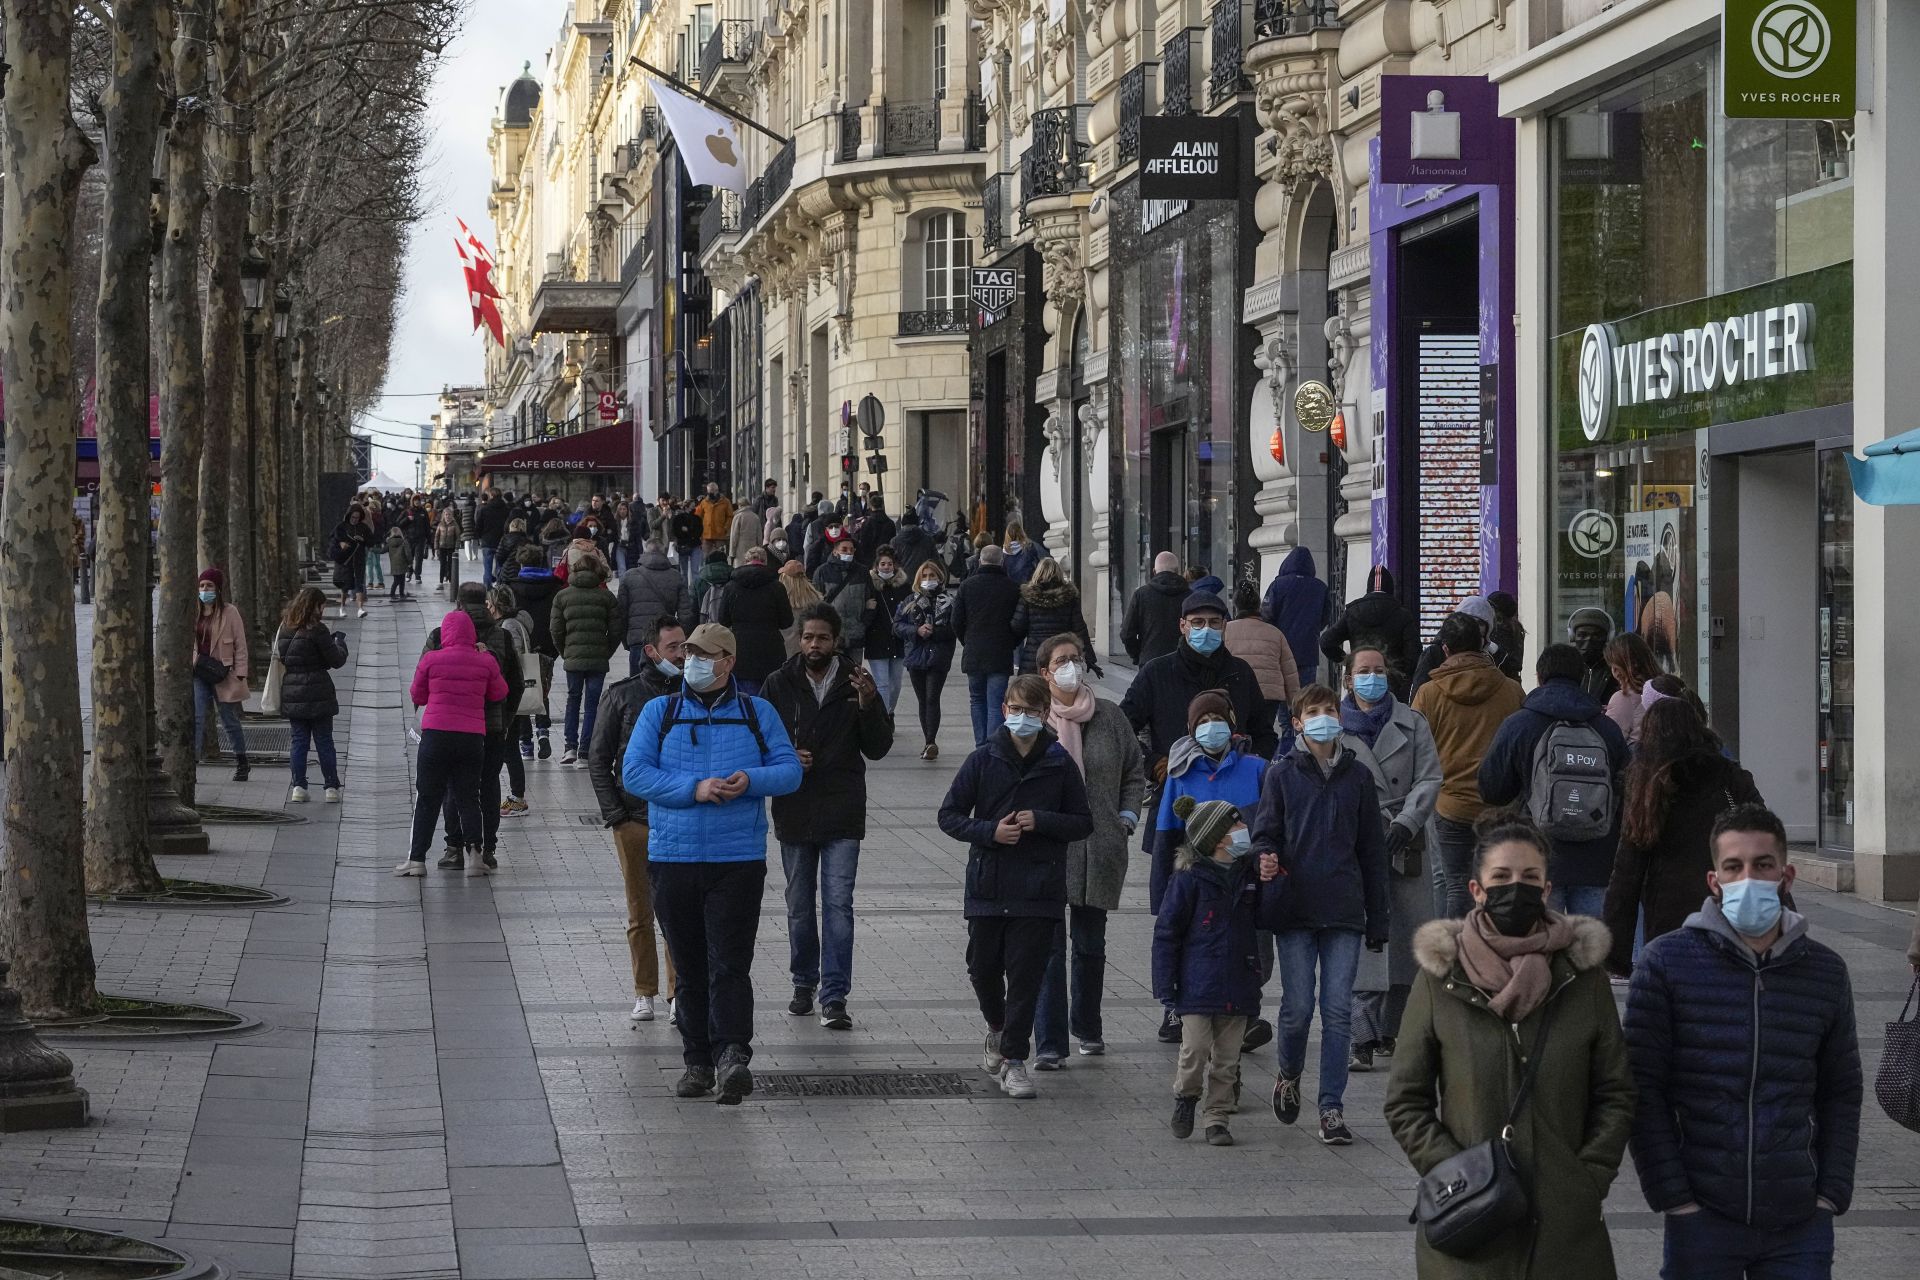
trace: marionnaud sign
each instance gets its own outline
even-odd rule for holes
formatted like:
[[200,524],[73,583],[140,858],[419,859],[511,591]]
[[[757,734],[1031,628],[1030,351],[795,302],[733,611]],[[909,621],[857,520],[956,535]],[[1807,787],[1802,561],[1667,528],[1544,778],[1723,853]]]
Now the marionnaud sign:
[[1722,23],[1723,111],[1729,118],[1783,118],[1850,119],[1855,113],[1855,97],[1857,0],[1726,0]]
[[1622,344],[1612,324],[1587,325],[1579,351],[1577,397],[1582,430],[1588,441],[1599,442],[1610,436],[1617,409],[1803,372],[1813,368],[1814,306],[1808,302],[1774,306],[1675,332],[1668,332]]
[[1181,116],[1145,116],[1140,121],[1139,199],[1144,200],[1236,199],[1239,194],[1239,153],[1237,120],[1233,117]]
[[1380,182],[1408,185],[1495,184],[1506,177],[1496,88],[1485,76],[1417,76],[1396,74],[1380,76]]

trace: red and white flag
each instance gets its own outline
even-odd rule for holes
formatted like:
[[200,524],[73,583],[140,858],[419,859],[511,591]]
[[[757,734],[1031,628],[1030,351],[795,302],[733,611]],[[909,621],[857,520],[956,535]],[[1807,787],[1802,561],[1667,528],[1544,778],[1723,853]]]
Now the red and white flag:
[[[455,219],[466,239],[455,237],[456,251],[460,258],[471,310],[473,328],[477,331],[484,323],[497,345],[504,347],[504,325],[496,301],[502,296],[490,278],[493,263],[489,254],[462,221]],[[474,252],[469,256],[469,245]]]

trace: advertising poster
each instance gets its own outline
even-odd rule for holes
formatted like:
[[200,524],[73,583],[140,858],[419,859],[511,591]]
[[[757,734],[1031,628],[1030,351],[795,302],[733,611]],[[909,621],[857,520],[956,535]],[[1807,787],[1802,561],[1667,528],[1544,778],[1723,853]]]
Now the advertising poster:
[[1642,635],[1663,671],[1679,673],[1680,641],[1691,590],[1682,550],[1686,508],[1664,507],[1652,510],[1630,512],[1624,517],[1622,540],[1626,576],[1623,614],[1626,628]]

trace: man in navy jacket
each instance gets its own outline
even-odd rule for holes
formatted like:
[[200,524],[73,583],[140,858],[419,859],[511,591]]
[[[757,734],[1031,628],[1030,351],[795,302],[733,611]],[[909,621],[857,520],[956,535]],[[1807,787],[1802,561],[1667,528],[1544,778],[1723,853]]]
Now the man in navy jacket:
[[1863,1089],[1850,981],[1839,954],[1808,937],[1807,919],[1781,905],[1794,877],[1781,820],[1759,805],[1743,805],[1722,815],[1713,828],[1709,897],[1683,928],[1648,943],[1634,972],[1624,1027],[1638,1096],[1632,1140],[1634,1161],[1649,1207],[1666,1215],[1664,1276],[1674,1280],[1787,1280],[1830,1276],[1834,1249],[1833,1218],[1848,1209],[1853,1187]]

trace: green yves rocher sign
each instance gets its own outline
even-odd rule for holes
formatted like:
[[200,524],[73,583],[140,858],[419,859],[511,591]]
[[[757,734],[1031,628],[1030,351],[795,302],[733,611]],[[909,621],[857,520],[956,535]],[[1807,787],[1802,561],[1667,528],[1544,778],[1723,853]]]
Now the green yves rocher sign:
[[1728,118],[1834,119],[1855,114],[1857,0],[1725,0],[1722,29],[1723,111]]

